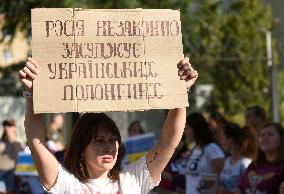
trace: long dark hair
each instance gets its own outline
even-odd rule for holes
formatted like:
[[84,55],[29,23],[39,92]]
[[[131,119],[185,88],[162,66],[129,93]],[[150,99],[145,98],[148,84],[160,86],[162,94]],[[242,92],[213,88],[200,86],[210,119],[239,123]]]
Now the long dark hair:
[[220,113],[216,111],[212,112],[211,112],[209,116],[209,118],[210,118],[220,125],[225,125],[227,121],[224,116]]
[[214,142],[214,143],[216,142],[210,130],[207,122],[203,115],[200,113],[194,112],[196,113],[189,114],[186,119],[186,125],[190,126],[192,128],[194,135],[196,144],[201,146],[202,147],[210,143]]
[[[276,159],[272,162],[276,164],[284,160],[284,130],[283,126],[279,123],[268,123],[264,125],[262,129],[269,127],[273,127],[276,131],[280,137],[280,144],[278,150],[278,154],[276,158]],[[255,160],[256,161],[254,161],[257,166],[259,166],[268,162],[266,158],[265,154],[259,147],[258,150],[257,155]]]
[[256,134],[253,129],[254,128],[249,127],[245,127],[241,128],[238,124],[230,122],[227,122],[225,125],[224,132],[223,130],[224,136],[228,137],[226,138],[231,138],[236,144],[239,149],[241,154],[251,159],[254,159],[257,151],[258,146],[257,143]]
[[117,126],[114,121],[105,114],[101,113],[85,113],[80,117],[76,123],[72,133],[69,149],[67,151],[65,161],[65,166],[78,180],[82,182],[86,182],[90,178],[87,170],[86,163],[81,154],[85,151],[85,149],[97,135],[99,130],[102,129],[108,131],[116,136],[119,146],[117,159],[116,163],[113,168],[109,171],[108,176],[114,182],[119,180],[119,174],[121,170],[121,138],[119,130]]

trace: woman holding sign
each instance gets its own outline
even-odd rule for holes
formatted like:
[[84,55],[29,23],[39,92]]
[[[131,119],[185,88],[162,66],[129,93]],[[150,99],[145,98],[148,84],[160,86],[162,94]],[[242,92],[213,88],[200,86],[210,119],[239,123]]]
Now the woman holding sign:
[[[43,185],[49,193],[87,194],[88,193],[113,194],[146,194],[155,186],[159,184],[161,173],[167,164],[179,142],[182,136],[184,130],[186,117],[186,108],[179,108],[170,110],[164,124],[160,141],[143,157],[134,163],[122,170],[120,166],[121,160],[121,137],[118,129],[115,123],[106,115],[102,113],[86,113],[81,116],[77,122],[73,130],[70,145],[66,157],[65,165],[61,166],[52,154],[47,149],[44,142],[45,138],[45,129],[43,121],[43,115],[33,113],[32,96],[33,80],[39,75],[37,62],[33,58],[28,58],[24,68],[18,72],[21,82],[27,87],[27,92],[23,92],[27,97],[25,121],[25,126],[27,141],[33,157],[39,175]],[[187,88],[190,88],[194,83],[198,75],[189,62],[188,58],[185,58],[177,65],[180,78],[186,81]]]

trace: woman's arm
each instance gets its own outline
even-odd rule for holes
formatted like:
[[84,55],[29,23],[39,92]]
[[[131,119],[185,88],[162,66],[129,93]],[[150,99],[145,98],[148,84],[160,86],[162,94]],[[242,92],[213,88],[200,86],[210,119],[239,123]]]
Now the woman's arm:
[[[24,123],[26,136],[28,145],[31,151],[34,162],[38,173],[41,179],[42,184],[48,189],[49,189],[55,184],[58,173],[58,163],[54,156],[50,153],[46,147],[45,142],[45,127],[43,121],[43,114],[34,114],[33,107],[33,103],[31,98],[26,98],[26,104],[25,121]],[[21,81],[26,87],[28,91],[32,92],[33,81],[38,74],[37,64],[36,61],[29,57],[23,69],[19,71],[19,77]]]
[[214,172],[217,176],[217,182],[219,182],[219,178],[224,166],[224,158],[218,158],[211,160],[211,165]]
[[[173,154],[181,139],[184,130],[186,119],[186,108],[177,108],[175,109],[169,110],[167,117],[164,123],[160,140],[157,145],[154,146],[148,153],[146,157],[148,167],[152,180],[155,182],[159,181],[161,173],[166,166],[168,162]],[[198,76],[197,71],[194,70],[189,62],[188,58],[184,58],[178,65],[179,73],[180,78],[186,81],[187,87],[190,88],[194,83]]]

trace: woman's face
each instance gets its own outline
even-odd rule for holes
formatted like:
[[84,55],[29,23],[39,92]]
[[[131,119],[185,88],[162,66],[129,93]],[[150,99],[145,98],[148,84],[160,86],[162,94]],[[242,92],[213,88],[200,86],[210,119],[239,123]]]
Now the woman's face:
[[279,148],[280,144],[280,137],[278,133],[272,126],[270,126],[263,128],[260,132],[258,137],[258,141],[260,148],[264,153],[273,152],[277,152]]
[[245,114],[245,118],[246,126],[253,127],[255,127],[256,126],[258,122],[258,118],[257,118],[252,110],[247,110]]
[[221,136],[221,144],[223,148],[226,153],[230,153],[232,143],[232,139],[227,137],[222,131]]
[[8,138],[14,140],[16,137],[16,126],[5,126],[5,129],[4,129],[6,132]]
[[118,150],[119,146],[117,137],[113,134],[104,130],[99,130],[97,135],[85,149],[83,156],[85,160],[88,171],[90,175],[94,174],[103,173],[112,169],[114,166],[117,160]]
[[185,128],[185,132],[184,130],[185,134],[185,135],[188,141],[190,142],[194,142],[195,140],[193,129],[188,125],[186,123]]
[[141,132],[140,125],[136,123],[136,124],[133,125],[129,131],[128,134],[129,137],[135,136],[141,134]]
[[212,133],[217,132],[219,132],[220,128],[219,124],[213,119],[211,118],[208,119],[208,124],[210,129]]

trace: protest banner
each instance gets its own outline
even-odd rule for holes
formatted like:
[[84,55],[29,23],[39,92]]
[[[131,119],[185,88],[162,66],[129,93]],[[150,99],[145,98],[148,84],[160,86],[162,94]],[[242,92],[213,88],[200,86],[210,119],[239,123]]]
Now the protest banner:
[[148,133],[127,138],[124,144],[127,156],[127,160],[128,164],[133,162],[137,160],[141,157],[145,155],[154,145],[155,141],[155,137],[154,133],[150,132],[152,133]]
[[179,10],[165,10],[131,9],[115,10],[77,9],[38,8],[32,10],[32,50],[33,58],[38,61],[40,73],[34,83],[34,113],[65,112],[92,112],[144,110],[153,109],[168,109],[188,106],[185,82],[179,79],[176,65],[183,57],[183,52],[180,15]]

